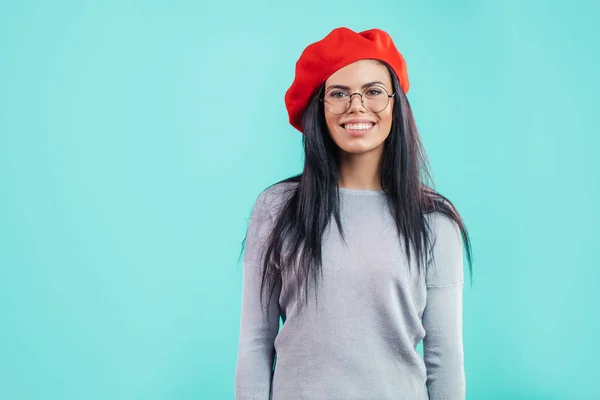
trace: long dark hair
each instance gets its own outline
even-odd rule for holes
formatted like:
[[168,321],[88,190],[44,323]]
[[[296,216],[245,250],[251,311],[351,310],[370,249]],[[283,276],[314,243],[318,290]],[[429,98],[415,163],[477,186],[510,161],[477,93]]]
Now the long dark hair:
[[[276,284],[283,277],[297,277],[299,311],[303,299],[308,302],[308,280],[313,277],[317,295],[318,278],[322,271],[321,238],[333,214],[341,235],[345,239],[340,217],[338,179],[337,146],[328,134],[323,106],[320,101],[325,85],[324,83],[313,96],[303,116],[303,143],[305,154],[303,173],[275,183],[296,182],[291,191],[282,204],[266,242],[262,262],[261,303],[268,308],[268,301],[264,301],[265,295],[270,299]],[[472,282],[472,254],[469,236],[462,218],[452,203],[434,189],[433,180],[429,172],[428,160],[418,133],[411,108],[394,72],[386,63],[381,62],[388,70],[391,76],[395,93],[391,131],[384,143],[382,162],[381,185],[386,194],[396,223],[398,236],[403,239],[410,270],[411,244],[414,250],[419,274],[426,268],[428,257],[432,255],[429,228],[425,215],[434,212],[439,212],[455,221],[459,227],[466,248]]]

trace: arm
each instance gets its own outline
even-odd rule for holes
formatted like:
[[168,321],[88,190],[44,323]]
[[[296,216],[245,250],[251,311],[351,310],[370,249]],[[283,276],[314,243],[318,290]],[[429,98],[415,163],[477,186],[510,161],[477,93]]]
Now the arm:
[[462,246],[458,225],[447,217],[440,215],[435,220],[436,239],[433,248],[434,259],[427,267],[427,301],[423,316],[423,325],[426,332],[423,342],[424,359],[427,371],[427,386],[430,400],[465,400],[466,386],[464,368],[464,358],[462,336],[462,305],[463,271]]
[[278,331],[279,325],[280,310],[278,301],[281,288],[281,283],[276,284],[273,294],[269,301],[267,315],[263,315],[260,300],[260,289],[262,274],[260,267],[260,257],[265,240],[272,226],[272,219],[265,204],[263,192],[258,198],[254,206],[248,227],[244,251],[241,315],[238,354],[235,377],[235,400],[268,400],[271,395],[271,388],[272,370],[275,352],[274,347],[274,341]]

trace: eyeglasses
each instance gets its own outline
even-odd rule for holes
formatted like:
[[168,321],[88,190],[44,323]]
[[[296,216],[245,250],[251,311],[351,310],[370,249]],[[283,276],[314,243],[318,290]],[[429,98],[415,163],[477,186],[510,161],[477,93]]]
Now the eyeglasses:
[[361,103],[366,110],[376,113],[383,111],[389,105],[389,99],[394,97],[395,93],[389,94],[382,86],[369,86],[361,93],[349,93],[348,91],[334,87],[328,90],[320,100],[320,101],[324,102],[325,110],[333,114],[344,114],[351,106],[353,96],[358,94],[361,98]]

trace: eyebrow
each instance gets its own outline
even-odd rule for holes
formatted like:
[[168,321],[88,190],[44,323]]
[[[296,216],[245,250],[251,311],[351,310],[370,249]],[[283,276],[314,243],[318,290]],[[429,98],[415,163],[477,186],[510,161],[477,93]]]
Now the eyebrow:
[[[361,88],[362,89],[363,89],[370,86],[378,84],[382,86],[386,87],[386,85],[380,81],[372,81],[374,82],[369,82],[362,85]],[[332,85],[326,88],[326,90],[328,90],[332,88],[337,88],[349,91],[351,88],[347,86],[343,85]]]

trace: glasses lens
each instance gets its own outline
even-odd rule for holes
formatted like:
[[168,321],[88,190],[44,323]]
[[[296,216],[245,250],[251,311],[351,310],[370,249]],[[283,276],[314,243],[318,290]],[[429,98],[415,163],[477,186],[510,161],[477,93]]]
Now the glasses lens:
[[383,87],[379,86],[371,86],[366,89],[363,93],[363,104],[369,111],[377,113],[383,110],[387,107],[389,101],[389,97],[387,91]]
[[340,89],[332,89],[325,93],[324,99],[326,110],[331,113],[336,114],[342,114],[346,112],[350,105],[350,96],[348,92],[344,90]]

